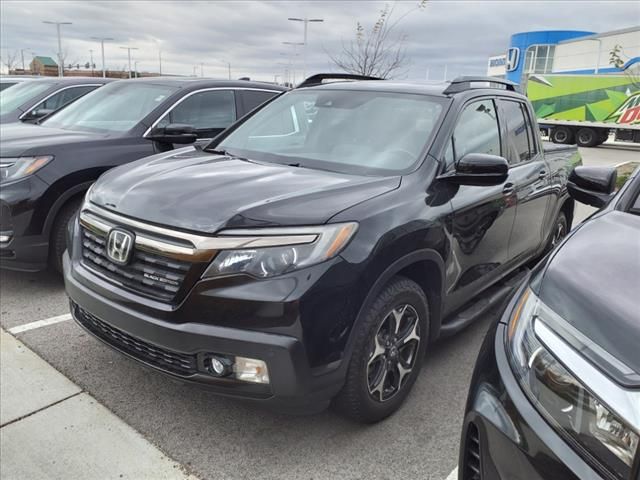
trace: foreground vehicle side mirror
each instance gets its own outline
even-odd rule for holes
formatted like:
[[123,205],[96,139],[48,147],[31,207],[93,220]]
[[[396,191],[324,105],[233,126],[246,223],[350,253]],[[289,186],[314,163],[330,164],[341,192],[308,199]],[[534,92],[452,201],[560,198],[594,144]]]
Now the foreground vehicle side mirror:
[[473,153],[469,153],[459,160],[454,171],[441,175],[439,179],[459,185],[482,186],[500,185],[507,179],[508,173],[508,163],[506,159],[502,157],[488,154]]
[[570,195],[576,201],[599,208],[604,207],[612,197],[616,186],[617,172],[615,168],[609,167],[596,167],[578,166],[570,174],[567,187]]
[[197,134],[195,129],[193,126],[185,124],[179,124],[170,124],[164,127],[157,127],[152,130],[147,137],[148,139],[165,144],[189,144],[194,143],[197,139]]

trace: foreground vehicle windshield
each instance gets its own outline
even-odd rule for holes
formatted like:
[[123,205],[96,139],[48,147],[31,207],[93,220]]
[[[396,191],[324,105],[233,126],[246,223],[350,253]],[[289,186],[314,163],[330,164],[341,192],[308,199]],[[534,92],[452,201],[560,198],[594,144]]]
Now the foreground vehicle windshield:
[[131,129],[175,91],[173,87],[149,84],[122,83],[116,82],[96,90],[88,94],[42,123],[46,126],[56,128],[104,132],[123,132]]
[[293,164],[305,167],[345,172],[377,175],[394,174],[409,170],[417,163],[439,120],[445,100],[429,96],[368,91],[348,91],[318,89],[293,92],[279,98],[251,117],[211,149],[222,151],[260,161]]
[[47,89],[51,87],[52,84],[48,82],[31,81],[27,81],[22,83],[15,85],[10,89],[5,89],[0,92],[0,114],[5,114],[14,110]]

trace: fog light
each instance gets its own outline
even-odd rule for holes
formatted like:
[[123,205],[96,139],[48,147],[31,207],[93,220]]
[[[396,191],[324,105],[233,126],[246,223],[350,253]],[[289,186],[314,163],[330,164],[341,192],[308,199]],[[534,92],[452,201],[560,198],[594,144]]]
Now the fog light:
[[213,356],[209,359],[208,366],[210,373],[216,376],[221,377],[227,376],[232,373],[233,369],[233,361],[229,358],[222,356]]
[[267,384],[269,383],[269,376],[267,367],[265,362],[261,360],[242,357],[236,357],[233,369],[235,376],[238,380],[249,382]]

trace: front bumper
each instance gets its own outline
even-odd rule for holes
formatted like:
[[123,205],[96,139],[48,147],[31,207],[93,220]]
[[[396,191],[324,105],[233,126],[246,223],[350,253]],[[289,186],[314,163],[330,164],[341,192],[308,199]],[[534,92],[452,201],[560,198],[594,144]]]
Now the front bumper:
[[462,433],[459,463],[459,480],[471,480],[475,470],[480,470],[480,479],[529,480],[540,480],[559,479],[566,480],[605,479],[568,445],[537,411],[525,395],[513,374],[507,359],[504,342],[507,327],[506,321],[515,301],[519,296],[518,292],[509,305],[501,322],[496,324],[486,337],[477,361],[469,393]]
[[[301,340],[295,336],[234,328],[212,324],[206,321],[177,323],[141,312],[135,305],[100,293],[114,290],[113,286],[85,269],[80,262],[72,262],[66,252],[63,261],[65,286],[71,302],[71,309],[77,323],[94,336],[126,355],[181,382],[196,384],[219,394],[259,401],[273,408],[290,413],[311,413],[325,409],[342,386],[343,376],[338,368],[323,374],[312,371],[309,365],[306,349]],[[212,353],[255,358],[266,362],[269,372],[270,381],[269,385],[244,382],[233,379],[216,377],[208,373],[203,361]],[[175,356],[179,363],[190,364],[189,369],[175,369],[150,357],[149,349],[169,358]]]
[[0,236],[9,236],[9,241],[0,241],[0,267],[13,270],[30,271],[37,271],[46,269],[49,249],[48,239],[42,230],[44,209],[37,207],[43,202],[42,196],[48,186],[34,174],[22,180],[4,185],[0,188]]

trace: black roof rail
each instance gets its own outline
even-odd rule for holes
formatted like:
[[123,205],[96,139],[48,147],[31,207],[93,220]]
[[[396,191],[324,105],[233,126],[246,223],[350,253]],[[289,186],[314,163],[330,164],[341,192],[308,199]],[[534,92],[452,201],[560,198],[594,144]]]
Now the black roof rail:
[[307,78],[295,88],[309,87],[322,84],[324,80],[338,80],[336,81],[345,80],[351,81],[358,80],[384,80],[381,78],[375,77],[355,74],[339,73],[319,73],[311,76]]
[[[468,90],[472,88],[472,83],[487,83],[491,84],[488,88],[501,88],[511,91],[516,91],[517,84],[508,80],[494,77],[482,76],[460,76],[451,81],[450,85],[442,93],[448,95],[458,93]],[[499,87],[491,86],[492,84],[501,86]]]

